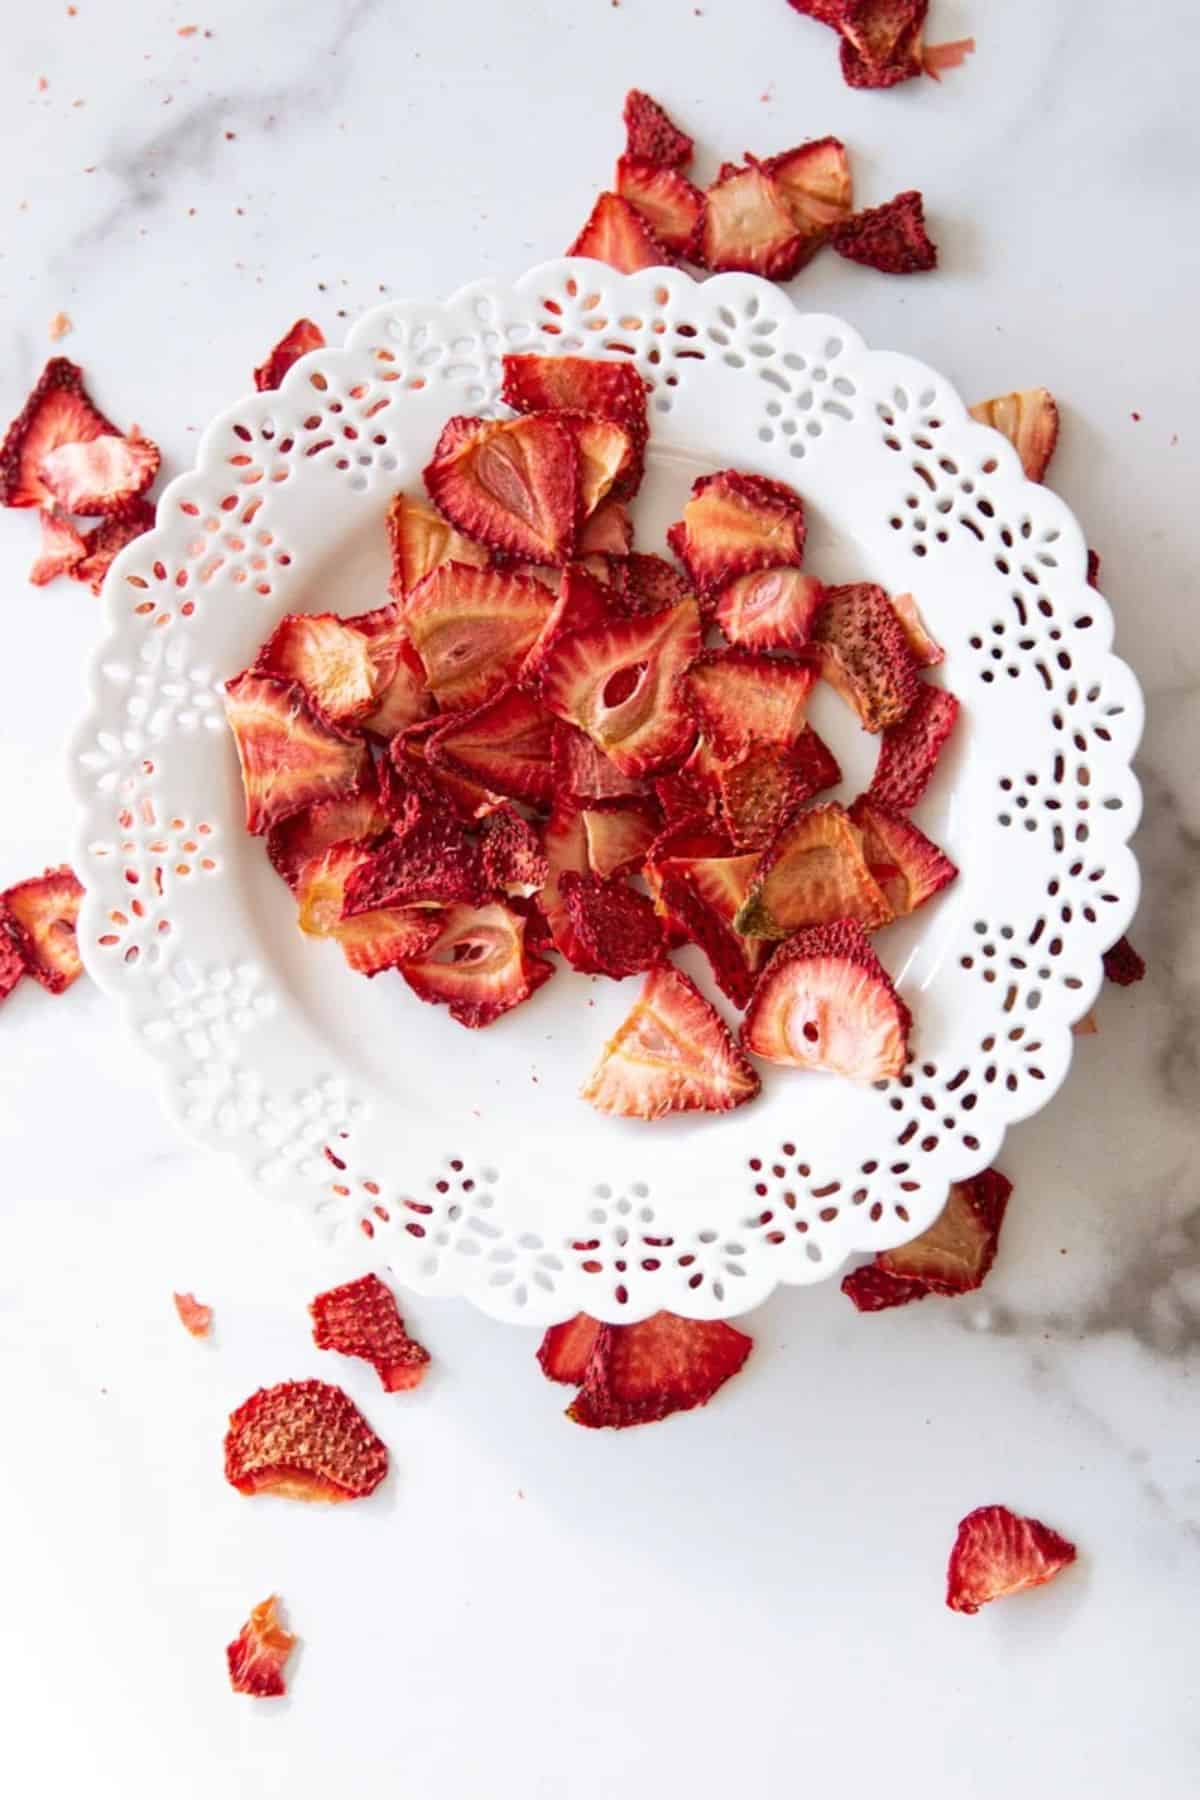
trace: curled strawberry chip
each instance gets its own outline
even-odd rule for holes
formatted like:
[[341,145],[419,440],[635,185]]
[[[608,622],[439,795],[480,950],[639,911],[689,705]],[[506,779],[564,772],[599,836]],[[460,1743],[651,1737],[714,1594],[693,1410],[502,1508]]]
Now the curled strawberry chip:
[[670,253],[657,237],[645,217],[626,199],[611,190],[599,194],[590,216],[565,254],[587,257],[607,264],[621,273],[634,273],[642,269],[670,265]]
[[226,1480],[244,1495],[268,1492],[295,1499],[340,1502],[364,1497],[374,1491],[388,1471],[388,1451],[350,1398],[338,1387],[318,1380],[289,1381],[256,1392],[231,1414],[224,1447]]
[[631,550],[633,538],[633,525],[624,502],[609,497],[585,520],[580,532],[579,549],[581,558],[604,557],[625,557]]
[[392,564],[390,590],[400,601],[426,576],[445,563],[450,561],[483,568],[489,561],[486,548],[455,530],[432,506],[399,492],[389,506],[386,521]]
[[627,432],[633,447],[633,463],[617,477],[613,490],[614,498],[630,498],[638,490],[648,429],[645,382],[630,363],[612,358],[513,353],[504,356],[502,400],[516,411],[525,414],[559,409],[612,420]]
[[628,155],[664,168],[685,168],[694,154],[694,141],[676,125],[657,101],[641,90],[630,89],[625,98],[623,116],[627,136],[626,147]]
[[703,194],[703,211],[694,236],[694,257],[713,272],[744,271],[783,281],[795,275],[821,239],[797,224],[785,186],[766,165],[749,158],[744,166],[726,166]]
[[53,506],[55,498],[40,469],[45,458],[66,446],[84,445],[101,437],[120,436],[115,426],[95,408],[83,385],[83,370],[65,357],[50,358],[21,412],[9,427],[0,446],[0,504],[6,507]]
[[734,844],[741,849],[764,849],[803,803],[841,780],[841,769],[821,737],[809,726],[788,746],[754,742],[741,757],[721,763],[716,778],[722,820]]
[[198,1302],[192,1294],[175,1292],[172,1297],[179,1319],[191,1336],[200,1338],[207,1337],[210,1333],[213,1314],[211,1307]]
[[1106,979],[1120,986],[1134,985],[1144,979],[1146,974],[1146,963],[1127,937],[1122,936],[1103,954],[1103,966]]
[[984,400],[969,408],[972,418],[1001,432],[1016,449],[1027,479],[1042,483],[1056,447],[1059,433],[1059,410],[1053,395],[1046,388],[1038,387]]
[[362,852],[358,866],[347,877],[342,918],[347,919],[383,908],[472,904],[482,901],[486,892],[479,846],[450,808],[421,807],[375,850]]
[[72,573],[87,554],[87,544],[70,520],[55,511],[42,509],[40,513],[41,541],[38,555],[30,571],[29,580],[32,585],[42,586],[64,574]]
[[945,659],[945,651],[929,632],[920,613],[913,595],[904,593],[892,597],[891,604],[903,631],[913,658],[919,667],[924,668],[940,665]]
[[951,1184],[944,1210],[928,1230],[906,1244],[880,1254],[842,1280],[841,1289],[859,1311],[879,1311],[920,1300],[932,1295],[951,1296],[978,1289],[992,1267],[1012,1183],[996,1169],[988,1169],[964,1182]]
[[831,228],[829,236],[833,248],[846,259],[885,273],[908,274],[931,270],[937,266],[937,249],[926,233],[922,195],[917,190],[907,190],[880,206],[859,212]]
[[246,1694],[254,1698],[271,1698],[283,1696],[287,1691],[283,1672],[297,1638],[283,1627],[278,1614],[278,1597],[273,1595],[254,1607],[237,1636],[225,1649],[230,1680],[234,1692]]
[[480,840],[483,874],[487,888],[506,897],[530,898],[543,888],[549,877],[549,863],[539,830],[511,807],[505,806],[492,813],[480,823]]
[[568,422],[547,412],[498,423],[487,423],[449,452],[438,449],[424,472],[429,494],[451,523],[466,536],[508,555],[547,564],[561,564],[573,554],[578,524],[580,458],[575,434]]
[[744,1008],[750,998],[757,975],[771,948],[765,940],[744,938],[734,927],[734,920],[747,896],[757,858],[752,854],[722,857],[666,858],[658,864],[658,893],[666,916],[686,938],[704,951],[720,990],[739,1008]]
[[754,1098],[762,1086],[751,1065],[734,1042],[723,1019],[686,976],[670,964],[661,964],[648,975],[636,1005],[610,1040],[582,1091],[582,1097],[600,1112],[623,1117],[652,1120],[673,1112],[727,1111]]
[[962,39],[924,46],[921,55],[924,73],[939,82],[945,70],[961,67],[977,47],[973,36]]
[[[64,992],[83,972],[76,939],[76,924],[84,890],[68,865],[46,870],[42,876],[17,883],[0,894],[0,934],[16,950],[25,971],[54,995]],[[12,975],[7,992],[18,978]],[[11,973],[11,957],[4,960]]]
[[956,878],[958,872],[954,863],[913,824],[909,819],[863,794],[850,806],[849,817],[862,835],[863,856],[871,873],[884,894],[895,918],[911,914]]
[[805,727],[805,709],[817,675],[811,666],[735,648],[702,652],[682,678],[683,698],[701,733],[718,759],[734,758],[756,745],[784,746],[793,742]]
[[589,1428],[625,1428],[650,1423],[707,1404],[724,1384],[742,1368],[753,1347],[753,1339],[727,1322],[687,1319],[661,1311],[631,1326],[600,1326],[587,1363],[581,1389],[566,1415],[576,1424]]
[[630,796],[598,800],[582,809],[582,818],[586,843],[587,865],[592,872],[603,880],[628,873],[640,867],[655,840],[661,825],[661,810],[651,797]]
[[315,802],[356,793],[366,777],[370,759],[366,745],[323,717],[298,682],[248,669],[226,683],[225,710],[237,747],[245,793],[247,830],[256,835]]
[[69,570],[72,578],[90,587],[93,593],[100,594],[109,569],[118,554],[130,543],[154,526],[156,509],[142,497],[130,503],[120,514],[102,519],[82,537],[86,554]]
[[682,517],[667,533],[668,541],[703,594],[713,594],[734,579],[755,570],[800,564],[806,535],[803,502],[786,484],[731,469],[697,478]]
[[580,1312],[572,1318],[547,1328],[537,1352],[537,1359],[543,1372],[549,1380],[579,1387],[584,1380],[590,1359],[602,1327],[599,1322]]
[[934,774],[942,748],[951,733],[959,712],[959,702],[949,691],[920,682],[915,701],[903,720],[882,732],[876,766],[868,791],[868,797],[902,814],[909,811],[919,802]]
[[553,720],[534,699],[517,687],[509,687],[471,712],[454,714],[429,735],[426,745],[426,759],[435,770],[452,772],[496,794],[513,798],[534,806],[547,806],[553,794],[552,744]]
[[561,947],[576,969],[619,979],[651,969],[664,955],[662,929],[652,902],[617,878],[603,879],[597,875],[567,870],[558,879],[558,895],[569,929]]
[[294,322],[287,332],[274,346],[263,363],[254,369],[254,384],[257,391],[266,391],[277,389],[287,374],[300,357],[314,350],[325,347],[326,340],[319,326],[309,319],[302,316]]
[[393,1292],[373,1273],[318,1294],[308,1305],[313,1324],[313,1340],[317,1347],[364,1360],[374,1365],[386,1392],[408,1391],[419,1384],[430,1361],[429,1352],[406,1332]]
[[638,778],[623,774],[585,732],[564,720],[555,719],[552,736],[552,765],[555,794],[585,800],[615,798],[640,794],[644,786]]
[[408,637],[401,606],[394,602],[348,619],[343,622],[366,639],[373,693],[370,706],[358,722],[372,736],[389,741],[399,732],[425,719],[436,703],[427,684],[424,665]]
[[787,1067],[835,1073],[853,1081],[871,1083],[901,1075],[907,1060],[911,1016],[858,923],[845,917],[831,924],[802,929],[776,950],[757,983],[742,1030],[742,1045],[756,1056]]
[[505,572],[446,563],[420,582],[406,600],[404,617],[414,648],[421,659],[429,685],[441,706],[448,710],[474,708],[489,699],[514,679],[550,617],[554,602],[540,582]]
[[920,75],[923,71],[922,36],[929,0],[844,0],[837,27],[843,39],[840,49],[843,78],[849,86],[860,88],[887,88]]
[[345,842],[367,843],[389,829],[389,818],[379,796],[372,770],[366,775],[359,791],[345,797],[318,802],[272,826],[267,835],[267,852],[272,865],[290,887],[295,888],[300,869],[309,861],[334,845]]
[[845,145],[835,136],[807,142],[766,159],[763,166],[776,185],[795,224],[810,240],[810,250],[825,240],[831,227],[849,217],[852,210],[852,184]]
[[37,467],[42,482],[53,501],[67,512],[86,515],[118,515],[150,486],[159,470],[161,455],[158,446],[134,432],[127,436],[106,433],[83,443],[65,443],[45,453]]
[[797,929],[852,921],[869,932],[891,921],[892,913],[886,898],[864,860],[861,836],[840,805],[827,803],[802,812],[785,825],[773,843],[763,852],[749,895],[736,920],[737,929],[747,936],[784,938]]
[[447,1005],[453,1019],[471,1029],[483,1028],[530,997],[553,974],[553,965],[530,953],[525,945],[526,916],[501,903],[492,902],[480,907],[454,906],[448,910],[441,933],[428,952],[406,963],[401,971],[410,988],[424,1001]]
[[254,667],[264,672],[299,682],[325,717],[338,723],[360,721],[374,706],[377,677],[368,637],[333,613],[286,614],[259,653]]
[[816,616],[825,600],[825,587],[815,578],[794,567],[767,568],[736,577],[718,590],[715,605],[715,621],[732,644],[754,650],[785,650],[797,648],[808,643]]
[[690,600],[660,613],[621,620],[562,638],[552,648],[541,671],[542,702],[559,717],[582,728],[624,775],[643,775],[687,754],[696,731],[681,702],[679,678],[700,650],[701,632],[697,606]]
[[678,170],[626,153],[617,163],[614,181],[615,192],[636,209],[665,248],[678,254],[688,254],[693,243],[705,205],[703,193]]
[[866,731],[877,732],[902,721],[919,696],[917,667],[904,631],[882,587],[861,583],[827,588],[825,601],[815,620],[807,656],[857,714]]
[[947,1607],[960,1613],[973,1614],[990,1601],[1047,1583],[1077,1558],[1076,1546],[1038,1520],[1017,1515],[1002,1505],[992,1504],[975,1509],[960,1522],[949,1559],[947,1575]]

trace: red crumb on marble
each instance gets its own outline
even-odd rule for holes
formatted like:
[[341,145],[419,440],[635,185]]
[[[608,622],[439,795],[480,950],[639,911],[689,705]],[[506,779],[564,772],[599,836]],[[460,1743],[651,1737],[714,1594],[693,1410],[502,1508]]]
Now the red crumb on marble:
[[1141,422],[1142,415],[1137,411],[1132,411],[1130,416],[1133,422]]
[[177,35],[184,39],[196,35],[199,28],[194,24],[177,27]]
[[52,341],[58,341],[73,329],[72,321],[66,313],[60,311],[53,316],[49,324],[49,336]]

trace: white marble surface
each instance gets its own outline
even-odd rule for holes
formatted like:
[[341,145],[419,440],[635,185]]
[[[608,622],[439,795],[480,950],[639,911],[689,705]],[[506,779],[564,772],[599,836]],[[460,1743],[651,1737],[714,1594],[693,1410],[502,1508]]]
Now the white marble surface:
[[[935,38],[976,32],[977,58],[947,81],[865,96],[840,86],[834,44],[776,0],[530,0],[522,6],[204,0],[195,12],[126,0],[26,8],[7,0],[0,86],[0,414],[14,411],[48,351],[47,321],[63,308],[100,403],[158,437],[174,471],[283,325],[308,311],[334,336],[381,293],[438,294],[481,272],[514,272],[569,242],[617,150],[621,94],[634,80],[662,96],[700,140],[705,161],[833,130],[850,142],[863,200],[921,185],[944,258],[938,276],[900,283],[824,257],[796,285],[806,298],[949,373],[969,397],[1041,380],[1060,395],[1066,421],[1055,477],[1101,551],[1123,650],[1149,690],[1141,943],[1154,967],[1142,989],[1104,995],[1100,1025],[1050,1112],[1012,1135],[1002,1162],[1017,1183],[997,1269],[978,1298],[859,1318],[833,1287],[779,1296],[752,1318],[753,1363],[708,1411],[624,1436],[576,1431],[532,1363],[534,1339],[444,1302],[409,1309],[438,1366],[416,1396],[384,1400],[365,1365],[337,1371],[392,1444],[396,1475],[371,1503],[332,1511],[241,1500],[221,1480],[224,1415],[260,1381],[332,1372],[306,1339],[305,1299],[357,1265],[340,1264],[219,1161],[178,1141],[102,998],[83,983],[58,1003],[27,986],[0,1013],[0,1406],[3,1410],[0,1787],[25,1796],[317,1796],[387,1790],[432,1800],[827,1794],[998,1800],[1020,1793],[1185,1800],[1200,1782],[1195,1680],[1200,1552],[1197,842],[1196,356],[1199,23],[1181,1],[934,0]],[[9,514],[0,530],[4,601],[1,878],[10,881],[64,855],[73,834],[62,756],[99,611],[76,587],[26,588],[34,526]],[[1080,1565],[1050,1589],[964,1620],[941,1605],[944,1556],[960,1514],[992,1498],[1038,1513],[1080,1543]],[[221,1649],[251,1602],[277,1587],[304,1642],[286,1703],[258,1707],[227,1692]],[[214,1342],[186,1339],[169,1305],[179,1285],[217,1306]]]

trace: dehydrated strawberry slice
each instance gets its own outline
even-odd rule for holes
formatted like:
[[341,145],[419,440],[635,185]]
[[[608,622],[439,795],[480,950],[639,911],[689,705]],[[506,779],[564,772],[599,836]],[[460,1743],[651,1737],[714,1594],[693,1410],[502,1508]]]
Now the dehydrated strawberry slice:
[[213,1313],[211,1307],[198,1302],[191,1293],[176,1293],[172,1294],[175,1307],[181,1322],[190,1335],[201,1338],[209,1336]]
[[554,971],[551,964],[527,951],[524,941],[526,922],[525,916],[496,901],[481,907],[455,906],[449,909],[441,934],[428,952],[406,964],[401,971],[408,985],[424,1001],[448,1005],[452,1017],[468,1028],[483,1028],[531,996]]
[[815,620],[807,656],[854,710],[867,731],[878,732],[902,720],[919,696],[918,669],[902,627],[882,587],[861,583],[827,588],[825,601]]
[[286,614],[257,655],[255,666],[259,671],[300,682],[325,717],[339,723],[359,720],[373,708],[377,675],[367,637],[333,613]]
[[902,813],[911,810],[921,798],[933,775],[942,747],[952,731],[960,707],[957,699],[946,690],[920,682],[916,700],[902,721],[882,733],[876,766],[868,791],[869,798]]
[[871,931],[891,921],[890,905],[864,862],[860,836],[839,804],[829,803],[805,810],[784,827],[774,842],[762,855],[751,892],[737,919],[737,928],[747,936],[783,938],[800,927],[828,925],[848,919]]
[[582,810],[577,803],[559,795],[544,830],[543,841],[548,863],[547,877],[538,897],[540,907],[546,919],[556,947],[572,962],[583,953],[571,942],[571,929],[559,889],[560,878],[569,871],[581,875],[590,872],[586,832]]
[[661,925],[651,901],[616,878],[605,880],[596,875],[567,870],[558,879],[558,897],[569,928],[560,947],[578,970],[619,979],[648,970],[663,958],[664,948]]
[[755,1097],[762,1086],[750,1063],[736,1046],[723,1019],[681,971],[666,963],[650,972],[636,1004],[605,1049],[581,1094],[600,1112],[631,1118],[655,1119],[676,1111],[727,1111]]
[[137,499],[118,515],[103,519],[84,535],[85,555],[71,570],[72,578],[88,585],[94,594],[99,594],[113,560],[129,544],[155,524],[155,508],[144,499]]
[[421,581],[406,601],[405,622],[432,689],[443,709],[453,710],[478,706],[513,680],[551,615],[553,602],[540,582],[500,571],[475,569],[449,562]]
[[600,1330],[587,1367],[582,1388],[566,1415],[575,1423],[590,1428],[612,1427],[619,1429],[648,1423],[707,1404],[724,1383],[741,1369],[754,1346],[752,1338],[726,1322],[685,1319],[664,1311],[630,1326],[604,1326]]
[[666,168],[684,168],[690,161],[694,151],[694,143],[691,137],[678,128],[658,102],[641,90],[630,89],[625,98],[623,116],[627,137],[626,148],[629,155]]
[[1016,449],[1027,478],[1035,483],[1043,481],[1057,443],[1059,431],[1059,411],[1053,395],[1044,387],[1014,392],[977,403],[968,409],[973,418],[1001,432]]
[[434,697],[427,686],[424,665],[408,637],[401,606],[395,602],[343,621],[366,638],[374,691],[371,706],[359,723],[374,736],[390,741],[396,734],[423,719],[434,709]]
[[783,1066],[836,1073],[858,1082],[873,1082],[901,1075],[906,1062],[911,1016],[858,924],[845,917],[832,924],[803,929],[776,950],[758,982],[743,1025],[742,1043],[755,1055]]
[[254,369],[254,384],[257,391],[268,391],[278,389],[287,374],[300,357],[314,350],[325,347],[326,340],[319,326],[309,319],[302,316],[294,322],[287,332],[274,346],[263,363]]
[[768,845],[798,808],[821,791],[838,783],[842,772],[829,749],[813,728],[805,728],[793,744],[783,747],[767,744],[753,744],[744,756],[721,765],[716,775],[721,817],[734,843],[740,848],[761,849]]
[[788,0],[789,5],[799,13],[836,30],[840,31],[847,0]]
[[83,973],[76,940],[76,924],[84,889],[68,866],[62,865],[15,885],[0,893],[0,934],[5,934],[20,956],[24,969],[52,994],[60,994]]
[[752,854],[739,856],[666,859],[658,864],[659,897],[667,916],[707,957],[719,987],[735,1005],[743,1009],[751,996],[757,974],[770,951],[763,939],[747,939],[735,930],[733,922],[748,894],[757,858]]
[[580,1312],[572,1318],[548,1328],[537,1351],[537,1361],[548,1379],[578,1387],[584,1381],[590,1358],[602,1328],[599,1322]]
[[713,272],[746,271],[780,281],[794,276],[820,240],[798,225],[783,185],[766,166],[748,158],[746,166],[726,168],[704,194],[703,212],[695,236],[694,256]]
[[953,862],[903,815],[863,794],[852,804],[848,815],[861,833],[864,859],[896,917],[909,915],[956,878],[958,871]]
[[539,831],[511,807],[503,806],[481,822],[480,837],[483,873],[487,888],[508,897],[530,898],[543,888],[549,877],[549,863]]
[[633,447],[632,465],[620,474],[613,489],[615,498],[631,498],[640,483],[644,450],[648,435],[645,382],[630,363],[609,358],[518,353],[505,355],[502,399],[516,411],[527,414],[559,409],[613,420],[628,433]]
[[657,555],[632,552],[619,563],[621,602],[624,610],[631,613],[659,611],[678,604],[691,596],[689,581],[671,564]]
[[452,455],[469,443],[480,440],[487,435],[495,421],[470,414],[451,415],[443,426],[434,447],[433,461],[440,461]]
[[699,614],[694,602],[687,601],[665,612],[624,620],[562,638],[552,647],[542,671],[542,697],[546,706],[560,717],[583,728],[624,774],[643,775],[686,753],[696,732],[679,698],[679,677],[699,652],[701,640]]
[[522,684],[536,690],[553,647],[560,639],[573,633],[603,627],[611,617],[610,596],[606,588],[576,562],[568,564],[560,573],[557,583],[557,597],[537,639],[524,662],[520,675]]
[[331,933],[340,946],[348,966],[355,972],[370,978],[386,970],[394,969],[426,952],[436,940],[442,928],[443,914],[441,908],[414,904],[408,907],[386,908],[365,912],[341,923]]
[[628,873],[642,864],[661,826],[661,810],[653,798],[631,796],[624,799],[600,800],[582,811],[588,868],[603,880]]
[[935,1291],[921,1282],[909,1280],[889,1274],[874,1261],[860,1266],[842,1279],[840,1286],[842,1292],[860,1312],[872,1312],[890,1309],[924,1299]]
[[633,465],[635,451],[632,437],[618,421],[600,416],[561,411],[537,416],[552,418],[566,425],[574,434],[579,459],[579,490],[578,515],[581,523],[589,518]]
[[916,663],[923,668],[937,666],[945,660],[945,651],[929,632],[922,618],[913,595],[906,593],[891,597],[891,605],[900,623],[910,650]]
[[225,710],[237,747],[245,792],[247,831],[262,834],[278,821],[318,801],[352,794],[362,785],[371,758],[365,744],[323,717],[310,701],[304,688],[297,682],[247,669],[226,684]]
[[928,1230],[906,1244],[878,1254],[875,1264],[889,1275],[922,1284],[927,1290],[941,1294],[958,1294],[979,1288],[993,1264],[1012,1184],[999,1170],[989,1169],[965,1182],[951,1184],[943,1213]]
[[373,1273],[317,1295],[310,1303],[309,1312],[313,1322],[313,1340],[317,1347],[365,1360],[374,1366],[386,1392],[406,1391],[418,1386],[430,1361],[429,1352],[407,1333],[392,1291]]
[[1099,1034],[1100,1030],[1097,1016],[1094,1010],[1090,1010],[1074,1022],[1071,1029],[1074,1036],[1079,1037]]
[[31,584],[40,586],[74,570],[87,554],[87,544],[70,520],[53,511],[42,509],[40,514],[41,542],[39,553],[30,571],[29,580]]
[[684,701],[717,759],[736,758],[757,744],[784,746],[793,742],[805,727],[805,708],[817,675],[811,666],[736,648],[703,652],[685,673],[682,685]]
[[82,369],[65,357],[50,358],[18,417],[11,423],[0,446],[0,504],[6,507],[51,506],[55,499],[40,470],[44,459],[65,445],[84,445],[102,436],[119,435],[115,426],[95,408],[84,387]]
[[388,760],[381,768],[387,803],[391,809],[416,775],[427,800],[442,808],[448,804],[454,816],[464,823],[473,825],[503,803],[503,798],[444,767],[436,771],[426,761],[427,740],[445,721],[445,714],[405,729],[391,740]]
[[845,145],[838,139],[831,136],[810,141],[766,159],[763,166],[774,181],[796,226],[810,238],[812,248],[823,242],[831,226],[849,217],[852,209],[852,185]]
[[715,621],[732,644],[755,650],[794,649],[808,642],[816,616],[825,598],[825,588],[816,578],[793,567],[757,569],[735,579],[718,589],[715,605]]
[[618,159],[614,181],[615,192],[637,209],[662,244],[671,251],[684,255],[690,251],[704,207],[704,194],[678,170],[627,154]]
[[486,426],[449,453],[436,454],[424,472],[429,494],[447,517],[462,533],[506,554],[543,563],[561,564],[573,554],[577,530],[580,456],[571,424],[550,414],[542,413]]
[[947,1604],[950,1609],[971,1615],[992,1600],[1047,1583],[1077,1558],[1076,1546],[1038,1520],[1017,1515],[1002,1505],[992,1504],[975,1509],[960,1522],[949,1560],[947,1575]]
[[[579,548],[581,558],[624,558],[630,550],[633,542],[633,525],[623,501],[610,498],[605,500],[583,524],[580,535]],[[607,574],[608,565],[606,560],[603,565]]]
[[342,920],[348,883],[357,870],[372,861],[372,851],[364,845],[342,841],[334,844],[305,862],[298,871],[295,887],[300,930],[306,935],[323,938],[334,935]]
[[122,512],[130,502],[145,492],[156,476],[162,458],[157,445],[134,432],[127,437],[116,434],[103,434],[84,443],[66,443],[46,452],[37,467],[41,480],[53,501],[70,513],[89,515],[109,515]]
[[489,790],[539,807],[548,804],[553,794],[552,751],[552,719],[537,703],[519,688],[509,687],[472,712],[456,714],[431,734],[426,743],[426,759],[437,770],[449,770]]
[[696,479],[682,518],[668,530],[668,540],[701,593],[713,593],[733,579],[760,568],[800,565],[805,539],[804,507],[799,495],[782,483],[731,469]]
[[343,919],[384,908],[477,903],[487,894],[479,846],[449,808],[438,810],[422,804],[410,821],[396,827],[400,834],[387,839],[378,849],[364,853],[359,867],[347,876]]
[[1135,984],[1144,979],[1146,974],[1146,963],[1127,937],[1122,936],[1103,954],[1103,966],[1106,979],[1122,987]]
[[485,567],[488,562],[488,550],[455,530],[434,508],[401,492],[391,501],[386,518],[392,565],[390,591],[401,601],[426,575],[451,560],[468,566]]
[[655,780],[655,793],[668,819],[675,821],[688,820],[697,815],[708,815],[715,819],[719,810],[721,765],[713,755],[711,748],[700,736],[688,758],[676,771]]
[[926,233],[922,195],[917,190],[907,190],[880,206],[859,212],[830,229],[830,241],[837,252],[846,259],[885,273],[906,274],[931,270],[937,266],[938,252]]
[[1087,555],[1087,571],[1086,576],[1088,584],[1098,590],[1101,578],[1101,559],[1098,553],[1088,546]]
[[319,802],[273,826],[267,835],[267,850],[271,863],[289,886],[295,888],[300,869],[305,863],[336,844],[347,842],[367,842],[388,830],[389,818],[378,794],[372,770],[366,773],[360,791],[346,797]]
[[270,1492],[294,1499],[339,1502],[364,1497],[374,1491],[388,1471],[388,1451],[350,1398],[339,1387],[317,1380],[306,1380],[260,1389],[231,1414],[225,1444],[225,1479],[243,1494]]
[[920,53],[925,74],[940,82],[942,71],[961,67],[976,48],[976,41],[973,37],[924,46]]
[[645,868],[647,879],[653,884],[655,872],[669,862],[680,859],[707,858],[721,858],[734,854],[734,848],[726,833],[710,818],[700,813],[670,821],[652,844],[647,856]]
[[843,77],[848,86],[862,88],[887,88],[922,74],[922,34],[929,0],[844,0],[837,26],[842,36],[841,63]]
[[623,774],[583,731],[563,720],[555,719],[552,737],[552,763],[555,792],[565,797],[587,800],[613,798],[641,794],[644,786],[637,778]]
[[623,273],[634,273],[645,268],[668,266],[671,260],[669,251],[658,239],[642,214],[625,199],[613,191],[604,191],[598,197],[588,219],[567,251],[566,255],[594,258]]
[[283,1627],[278,1614],[278,1597],[273,1595],[254,1607],[238,1635],[225,1649],[232,1691],[256,1698],[278,1697],[287,1693],[283,1671],[297,1638]]

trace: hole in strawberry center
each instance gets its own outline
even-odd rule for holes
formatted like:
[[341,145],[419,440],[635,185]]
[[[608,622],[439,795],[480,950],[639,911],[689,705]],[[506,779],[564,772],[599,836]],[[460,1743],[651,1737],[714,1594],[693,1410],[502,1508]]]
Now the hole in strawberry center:
[[602,692],[602,701],[605,707],[614,708],[620,705],[634,693],[645,675],[647,667],[645,661],[629,665],[616,671],[607,681]]
[[489,953],[489,946],[483,942],[475,941],[457,943],[453,948],[452,959],[455,964],[469,964],[476,963],[485,958]]

